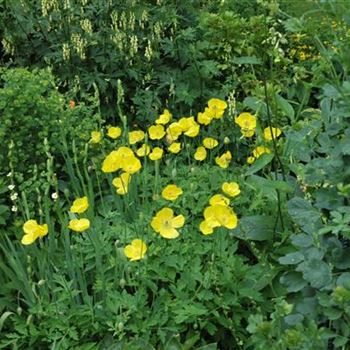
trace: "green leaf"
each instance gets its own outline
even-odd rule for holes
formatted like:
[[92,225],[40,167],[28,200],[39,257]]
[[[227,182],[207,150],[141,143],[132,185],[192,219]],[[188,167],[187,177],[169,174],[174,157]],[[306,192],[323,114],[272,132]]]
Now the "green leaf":
[[5,312],[1,315],[0,320],[0,333],[2,329],[2,328],[4,324],[4,323],[8,317],[14,314],[13,312],[8,311],[6,312]]
[[318,231],[322,224],[320,212],[312,206],[308,201],[304,199],[299,197],[295,197],[288,201],[287,206],[289,215],[292,217],[293,221],[299,225],[304,231],[310,234]]
[[233,61],[234,64],[252,64],[261,65],[262,63],[260,59],[255,56],[244,56],[240,57],[234,57],[232,61]]
[[271,162],[274,157],[274,154],[268,153],[264,153],[250,166],[246,173],[246,175],[251,175],[257,172],[263,168],[268,164]]
[[164,347],[164,350],[183,350],[183,348],[182,346],[176,337],[172,337],[172,338],[168,340]]
[[247,239],[259,241],[267,240],[272,239],[274,232],[274,223],[275,219],[271,216],[259,215],[254,216],[247,216],[240,219],[238,227],[232,231],[233,235],[243,239]]
[[299,271],[303,273],[303,278],[310,283],[311,286],[318,289],[324,287],[329,284],[332,280],[331,270],[330,266],[326,263],[317,259],[311,259],[300,264],[295,270]]
[[290,272],[280,277],[280,283],[285,286],[288,292],[297,292],[303,289],[307,284],[307,282],[303,279],[301,274],[296,272]]
[[295,120],[295,113],[293,108],[291,104],[285,99],[281,96],[277,94],[275,94],[277,105],[282,111],[291,121],[293,123]]
[[299,252],[292,252],[294,253],[290,253],[278,259],[279,263],[283,265],[294,265],[299,263],[304,260],[304,255]]

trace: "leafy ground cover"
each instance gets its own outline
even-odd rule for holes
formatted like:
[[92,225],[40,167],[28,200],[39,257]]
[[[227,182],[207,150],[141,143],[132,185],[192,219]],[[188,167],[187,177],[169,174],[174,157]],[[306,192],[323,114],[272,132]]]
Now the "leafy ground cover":
[[0,77],[0,168],[0,349],[207,349],[305,350],[350,348],[350,231],[349,227],[350,163],[350,81],[349,77],[350,5],[344,2],[306,1],[302,4],[273,1],[210,1],[168,2],[40,0],[0,2],[2,49]]

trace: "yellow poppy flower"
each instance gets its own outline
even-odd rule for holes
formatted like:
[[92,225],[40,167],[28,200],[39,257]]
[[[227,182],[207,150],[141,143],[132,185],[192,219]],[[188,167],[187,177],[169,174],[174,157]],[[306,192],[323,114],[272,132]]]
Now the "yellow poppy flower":
[[107,136],[108,136],[113,139],[117,139],[121,134],[122,132],[121,128],[117,127],[109,127],[107,130]]
[[217,165],[218,165],[222,168],[224,168],[224,169],[228,167],[232,158],[231,152],[229,151],[226,152],[220,156],[215,157],[215,161]]
[[227,103],[225,101],[215,98],[213,98],[208,101],[208,106],[212,113],[213,117],[214,118],[218,119],[222,117],[227,107]]
[[139,159],[137,157],[133,156],[129,156],[129,157],[124,158],[122,166],[123,171],[129,173],[129,174],[133,174],[137,172],[141,169],[141,163]]
[[119,161],[120,159],[118,151],[113,151],[109,153],[104,160],[102,166],[102,171],[106,173],[114,172],[121,168],[121,165]]
[[174,184],[170,184],[172,185],[168,185],[163,189],[162,193],[162,197],[167,200],[171,201],[175,201],[183,192],[182,189]]
[[238,183],[234,182],[224,182],[221,187],[223,192],[227,195],[231,197],[234,197],[240,194],[241,191],[240,190]]
[[178,122],[183,131],[186,136],[191,137],[196,137],[199,133],[200,129],[200,125],[195,122],[194,117],[189,117],[187,118],[181,118]]
[[92,131],[91,134],[91,141],[92,143],[96,143],[96,144],[100,142],[102,137],[102,135],[100,131]]
[[128,192],[128,187],[131,180],[131,175],[128,173],[122,173],[120,176],[113,179],[112,183],[117,189],[117,194],[124,195]]
[[88,219],[84,218],[82,219],[74,219],[69,221],[69,223],[68,228],[74,231],[78,232],[82,232],[86,230],[90,227],[90,222]]
[[149,158],[154,161],[161,159],[163,155],[163,149],[159,147],[155,147],[149,155]]
[[210,198],[209,203],[212,206],[218,204],[228,206],[230,204],[230,200],[226,197],[221,194],[216,194]]
[[204,220],[200,223],[199,227],[200,231],[205,235],[213,234],[214,228],[207,220]]
[[198,113],[197,118],[197,122],[200,124],[205,125],[209,125],[211,122],[213,118],[211,114],[207,111],[201,112]]
[[163,125],[168,124],[172,117],[172,114],[170,113],[168,109],[164,109],[163,114],[162,113],[156,121],[155,120],[156,124],[161,124]]
[[[282,133],[281,129],[272,127],[268,127],[263,130],[264,135],[264,139],[267,141],[272,141],[270,140],[274,139],[278,138],[281,134]],[[272,128],[272,132],[271,134],[271,130]]]
[[247,163],[249,164],[253,164],[257,158],[258,159],[262,154],[267,153],[271,153],[271,150],[268,148],[264,146],[259,146],[255,148],[252,153],[253,155],[247,158]]
[[147,245],[140,239],[134,239],[131,243],[124,248],[124,253],[126,257],[130,259],[130,261],[134,261],[143,259],[147,251]]
[[235,118],[235,123],[239,125],[241,129],[241,132],[244,137],[251,137],[254,135],[256,127],[256,117],[251,114],[252,113],[244,112],[239,115],[239,116]]
[[259,146],[255,148],[252,153],[253,153],[253,157],[257,159],[258,158],[263,154],[266,153],[271,153],[271,150],[267,147],[263,146]]
[[203,161],[207,156],[207,152],[205,148],[201,146],[199,147],[198,147],[194,155],[194,158],[199,161]]
[[80,214],[86,211],[89,205],[88,200],[89,199],[85,196],[83,197],[75,199],[70,209],[70,212]]
[[181,148],[181,143],[180,143],[175,142],[171,144],[168,148],[168,150],[172,153],[176,154],[180,152]]
[[36,220],[29,220],[24,223],[23,227],[24,235],[22,238],[21,243],[24,245],[28,245],[34,243],[36,239],[40,237],[44,237],[48,232],[48,225],[46,224],[39,225]]
[[149,127],[148,132],[149,136],[151,140],[158,140],[162,139],[165,135],[164,125],[153,125]]
[[218,141],[216,139],[209,137],[205,138],[204,137],[203,143],[204,147],[208,149],[212,149],[216,147],[218,145]]
[[152,219],[151,223],[151,227],[158,233],[163,237],[169,239],[173,239],[179,237],[179,232],[175,229],[183,227],[185,220],[184,215],[179,215],[174,218],[174,213],[172,209],[168,208],[164,208],[157,212],[156,216]]
[[150,146],[145,144],[143,144],[136,152],[137,156],[142,157],[143,157],[147,156],[150,152]]
[[208,224],[212,226],[213,227],[223,226],[229,229],[232,229],[236,227],[238,223],[238,220],[236,215],[230,207],[223,205],[219,204],[215,204],[206,208],[204,211],[204,217]]
[[144,140],[145,136],[145,133],[141,130],[136,130],[128,133],[129,143],[131,145],[136,144],[136,143],[141,141]]
[[182,133],[182,128],[178,122],[174,122],[170,124],[166,130],[167,137],[167,141],[172,142],[178,139],[178,138]]
[[249,156],[247,159],[247,163],[249,164],[253,164],[255,160],[256,159],[252,156]]

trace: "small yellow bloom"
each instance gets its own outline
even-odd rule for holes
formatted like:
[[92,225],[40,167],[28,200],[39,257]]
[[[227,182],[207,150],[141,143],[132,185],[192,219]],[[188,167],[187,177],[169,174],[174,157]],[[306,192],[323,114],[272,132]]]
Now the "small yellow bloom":
[[123,171],[129,173],[129,174],[133,174],[137,172],[141,169],[141,163],[139,159],[135,156],[125,157],[122,166]]
[[181,143],[175,142],[171,144],[168,148],[168,150],[172,153],[176,154],[180,152],[181,148]]
[[70,220],[68,227],[70,229],[77,232],[82,232],[86,230],[90,227],[90,222],[88,219],[84,218],[82,219],[76,219]]
[[223,205],[219,204],[215,204],[208,207],[204,210],[204,215],[205,221],[207,221],[210,226],[214,227],[223,226],[229,229],[232,229],[236,227],[238,223],[238,220],[236,215],[230,207]]
[[253,153],[253,155],[247,158],[247,163],[250,164],[254,163],[256,159],[258,159],[262,154],[267,153],[271,153],[271,150],[268,148],[264,146],[259,146],[255,148],[252,153]]
[[175,229],[183,227],[185,220],[184,215],[179,215],[174,218],[174,213],[172,209],[168,208],[164,208],[157,212],[156,216],[152,219],[151,223],[151,227],[158,233],[163,237],[169,239],[173,239],[179,237],[179,232]]
[[121,128],[117,127],[109,127],[107,131],[107,136],[108,136],[113,139],[117,139],[121,134],[122,132]]
[[200,124],[205,125],[209,125],[211,122],[213,118],[211,112],[210,114],[207,107],[205,112],[199,112],[197,116],[197,122]]
[[267,153],[271,153],[271,150],[267,147],[263,146],[259,146],[255,148],[252,153],[253,153],[253,157],[256,159],[260,157],[262,154]]
[[226,168],[228,167],[232,158],[231,152],[229,151],[226,152],[220,156],[217,156],[215,159],[216,164],[220,166],[220,167],[225,169]]
[[36,239],[40,237],[44,237],[48,232],[48,226],[47,224],[39,225],[36,220],[29,220],[24,223],[23,227],[24,235],[22,238],[21,243],[24,245],[28,245],[34,243]]
[[140,239],[134,239],[131,243],[124,248],[124,253],[126,257],[130,259],[130,261],[134,261],[143,259],[147,251],[147,245]]
[[198,147],[194,155],[194,158],[199,161],[204,161],[202,160],[206,159],[207,155],[207,151],[206,151],[205,147],[199,146],[201,147]]
[[104,160],[102,166],[102,171],[106,173],[114,172],[120,169],[121,165],[119,162],[119,156],[117,151],[113,151],[109,153]]
[[151,140],[158,140],[162,139],[165,135],[164,125],[152,125],[150,128],[149,126],[148,133]]
[[143,144],[136,152],[137,156],[142,157],[143,157],[147,156],[150,152],[150,146],[145,144]]
[[168,109],[164,109],[163,114],[162,113],[156,121],[155,120],[156,124],[161,124],[165,125],[165,124],[169,123],[170,119],[171,121],[172,115],[169,111]]
[[131,175],[128,173],[122,173],[120,176],[113,179],[112,183],[117,189],[117,194],[124,195],[128,192],[128,187],[131,180]]
[[[275,139],[280,136],[282,132],[281,129],[272,127],[268,127],[264,129],[264,139],[267,141],[272,141],[270,140]],[[272,132],[271,134],[271,130],[272,128]]]
[[215,98],[213,98],[208,101],[208,106],[212,113],[213,118],[220,119],[223,115],[227,107],[227,103],[225,101]]
[[240,190],[238,183],[234,182],[224,182],[221,187],[223,192],[227,195],[231,197],[234,197],[240,194],[241,191]]
[[162,197],[167,200],[171,201],[175,201],[183,192],[183,190],[179,187],[174,184],[170,184],[172,185],[168,185],[163,189],[162,193]]
[[136,143],[141,141],[144,140],[145,136],[145,133],[141,130],[136,130],[128,133],[129,143],[131,145],[136,144]]
[[256,122],[256,117],[254,116],[250,113],[244,112],[239,115],[239,116],[235,118],[235,123],[239,125],[241,129],[241,132],[244,137],[251,137],[254,135],[257,121]]
[[252,156],[249,156],[247,159],[247,163],[249,164],[253,164],[255,160],[256,159]]
[[186,136],[191,137],[196,137],[199,133],[200,129],[200,125],[195,122],[194,117],[189,117],[187,118],[181,118],[179,121],[180,127],[181,125],[182,130]]
[[75,200],[74,200],[73,204],[70,209],[70,212],[80,214],[86,211],[89,205],[88,200],[88,199],[85,195],[84,197],[78,198]]
[[163,155],[163,149],[159,147],[155,147],[149,155],[149,158],[154,161],[161,159]]
[[171,142],[177,140],[182,133],[183,132],[182,128],[178,122],[174,122],[170,124],[166,130],[167,138],[168,141]]
[[208,149],[212,149],[216,147],[218,145],[218,141],[216,139],[209,137],[205,138],[204,137],[203,143],[204,147]]
[[96,143],[96,144],[100,142],[102,137],[102,135],[100,131],[92,131],[91,134],[91,141],[92,143]]
[[211,223],[205,220],[203,220],[200,224],[199,228],[201,232],[205,235],[208,235],[213,233],[213,231],[214,227],[210,224]]
[[228,198],[221,194],[216,194],[210,198],[209,203],[212,206],[218,204],[228,206],[230,204],[230,200]]

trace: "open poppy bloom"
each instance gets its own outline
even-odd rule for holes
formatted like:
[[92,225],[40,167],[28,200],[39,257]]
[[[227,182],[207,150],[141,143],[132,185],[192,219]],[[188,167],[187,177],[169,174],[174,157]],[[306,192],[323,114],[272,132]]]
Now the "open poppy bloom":
[[157,212],[156,216],[152,219],[151,223],[151,227],[164,238],[171,239],[177,238],[179,236],[179,232],[175,229],[183,227],[185,220],[184,215],[179,215],[174,218],[174,211],[170,208],[164,208]]

